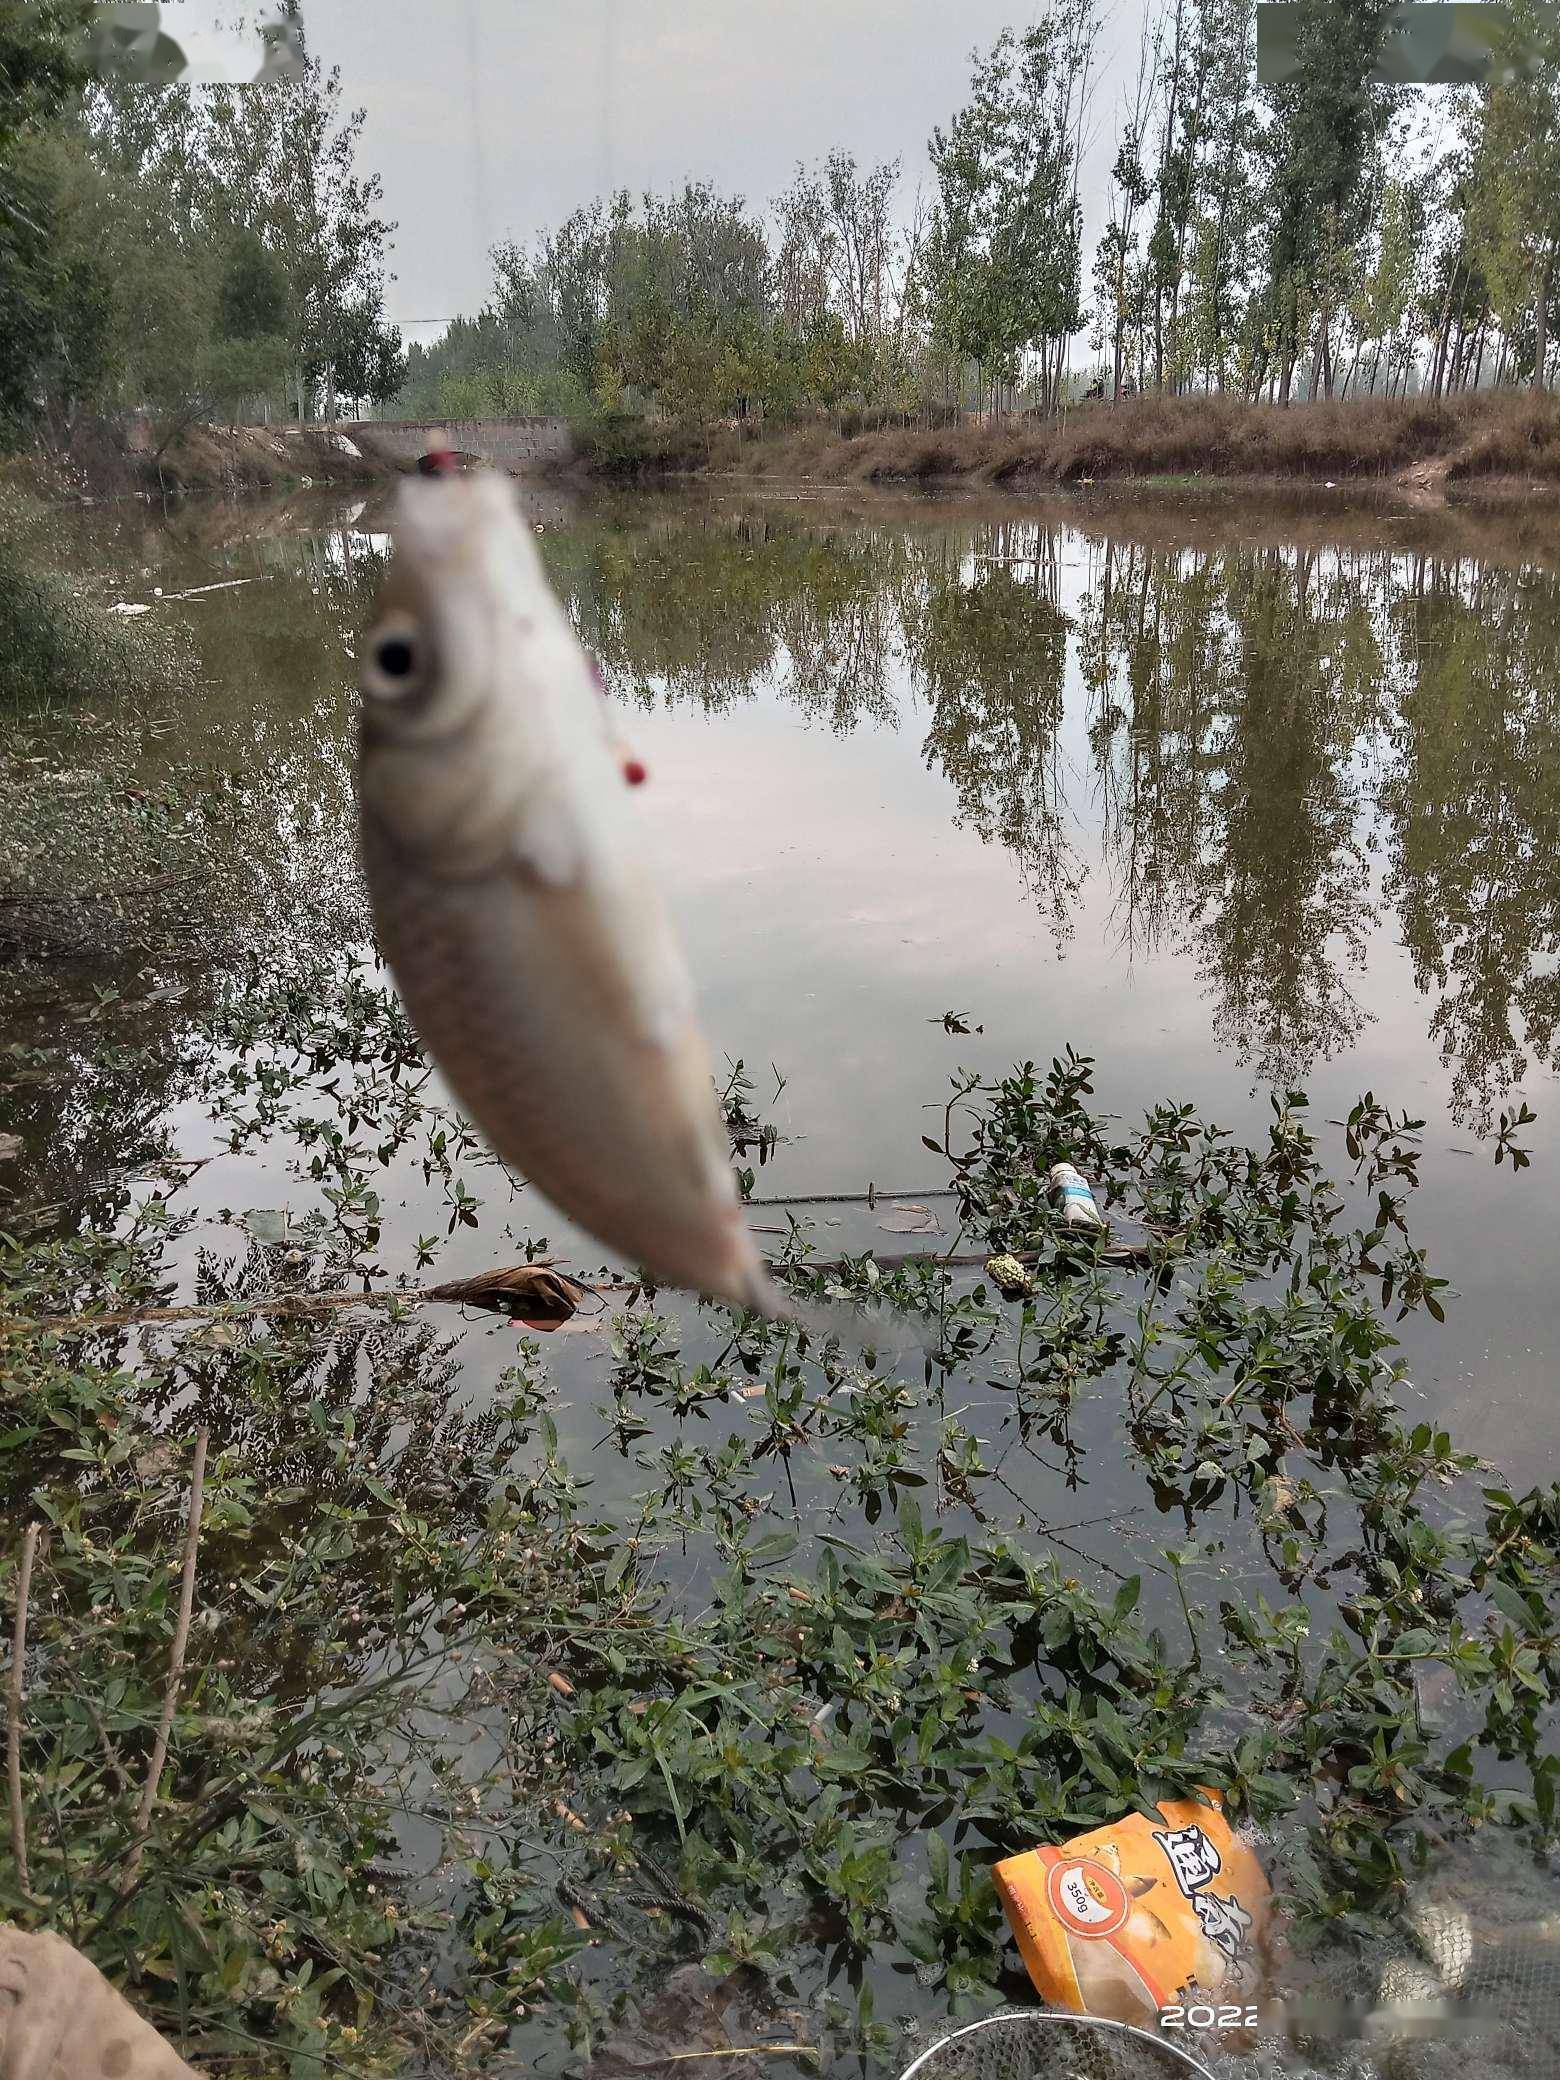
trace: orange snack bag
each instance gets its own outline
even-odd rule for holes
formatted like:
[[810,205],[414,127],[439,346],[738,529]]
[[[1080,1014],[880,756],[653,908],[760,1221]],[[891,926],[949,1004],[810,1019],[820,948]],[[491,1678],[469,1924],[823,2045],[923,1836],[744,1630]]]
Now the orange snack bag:
[[1051,2007],[1156,2028],[1164,2010],[1188,2003],[1253,2004],[1260,1995],[1269,1892],[1261,1865],[1231,1830],[1215,1792],[1207,1791],[1211,1806],[1194,1799],[1166,1802],[1158,1808],[1163,1826],[1138,1813],[1075,1839],[1064,1848],[1041,1847],[997,1864],[994,1881],[1033,1984]]

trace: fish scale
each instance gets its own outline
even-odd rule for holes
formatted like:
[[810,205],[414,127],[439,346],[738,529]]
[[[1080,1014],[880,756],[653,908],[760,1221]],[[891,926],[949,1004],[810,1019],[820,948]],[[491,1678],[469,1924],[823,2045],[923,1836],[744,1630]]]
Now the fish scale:
[[[547,1069],[517,1023],[502,1032],[487,1021],[490,1004],[482,988],[478,948],[503,956],[498,926],[484,930],[480,922],[480,895],[475,901],[403,871],[390,873],[382,856],[371,864],[365,856],[371,887],[386,889],[379,911],[382,938],[393,970],[411,980],[403,984],[409,1012],[439,1063],[457,1065],[445,1071],[461,1102],[477,1120],[517,1111],[517,1094],[524,1094],[527,1175],[542,1178],[560,1169],[571,1137],[567,1122],[545,1103]],[[576,1202],[580,1224],[589,1227],[611,1211],[592,1197],[592,1205]]]

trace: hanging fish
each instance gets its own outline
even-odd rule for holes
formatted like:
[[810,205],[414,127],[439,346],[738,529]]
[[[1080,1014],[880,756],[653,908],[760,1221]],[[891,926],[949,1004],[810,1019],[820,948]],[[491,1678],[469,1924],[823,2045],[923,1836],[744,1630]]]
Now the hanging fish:
[[381,943],[412,1020],[459,1100],[497,1152],[577,1224],[653,1278],[780,1320],[801,1317],[774,1285],[743,1215],[686,962],[640,849],[626,781],[644,776],[612,743],[609,705],[545,573],[509,481],[490,473],[405,480],[393,526],[394,557],[377,618],[362,648],[359,786],[362,855]]

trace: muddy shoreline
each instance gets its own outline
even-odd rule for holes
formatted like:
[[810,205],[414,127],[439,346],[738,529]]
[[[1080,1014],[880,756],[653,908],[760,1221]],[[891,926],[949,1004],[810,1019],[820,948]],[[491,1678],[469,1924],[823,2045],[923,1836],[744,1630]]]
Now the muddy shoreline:
[[[758,492],[894,491],[915,495],[1056,496],[1105,509],[1124,501],[1188,508],[1254,498],[1432,513],[1452,508],[1496,514],[1532,507],[1536,522],[1560,496],[1560,399],[1507,392],[1440,402],[1371,400],[1278,408],[1211,399],[1144,399],[1077,409],[1057,421],[927,427],[900,424],[845,432],[832,423],[770,430],[635,420],[585,423],[574,428],[576,453],[568,463],[526,471],[526,481],[559,485],[702,482]],[[358,429],[190,426],[156,449],[144,428],[99,423],[77,427],[66,445],[39,445],[23,472],[44,497],[63,501],[385,485],[408,468]]]
[[85,501],[141,495],[168,496],[208,492],[241,493],[279,489],[364,485],[384,481],[395,472],[381,459],[368,453],[342,431],[292,426],[226,428],[204,424],[190,425],[160,447],[143,427],[99,422],[77,426],[66,442],[41,441],[23,461],[19,474],[44,498]]

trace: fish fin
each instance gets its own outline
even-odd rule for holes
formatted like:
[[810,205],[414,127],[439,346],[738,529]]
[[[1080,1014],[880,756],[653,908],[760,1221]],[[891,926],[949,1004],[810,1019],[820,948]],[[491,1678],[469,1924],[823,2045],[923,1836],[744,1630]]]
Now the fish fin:
[[513,855],[522,872],[554,888],[567,888],[576,884],[582,872],[585,854],[584,840],[577,821],[566,800],[551,789],[537,791],[527,799],[521,828],[515,833]]

